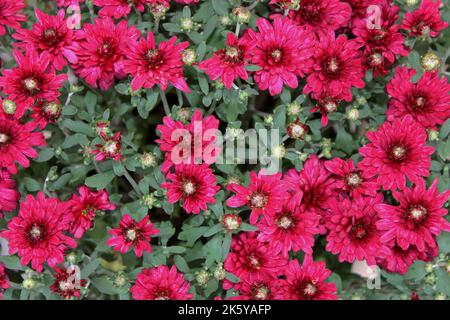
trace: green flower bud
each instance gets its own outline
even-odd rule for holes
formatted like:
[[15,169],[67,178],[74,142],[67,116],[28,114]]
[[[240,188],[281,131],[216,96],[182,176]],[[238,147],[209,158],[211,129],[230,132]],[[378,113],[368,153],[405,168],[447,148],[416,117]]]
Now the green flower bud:
[[15,102],[11,100],[7,99],[3,101],[3,111],[7,114],[11,115],[14,114],[17,108],[17,106]]

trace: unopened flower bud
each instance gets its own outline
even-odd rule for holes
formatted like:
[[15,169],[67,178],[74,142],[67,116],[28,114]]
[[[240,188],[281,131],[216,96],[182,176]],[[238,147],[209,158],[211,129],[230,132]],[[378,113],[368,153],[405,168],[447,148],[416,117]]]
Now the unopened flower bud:
[[31,290],[35,288],[36,286],[36,281],[32,278],[27,278],[23,280],[22,284],[23,288],[27,290]]
[[186,123],[190,120],[191,114],[190,109],[188,108],[181,108],[177,111],[176,115],[177,119],[184,123]]
[[297,119],[296,121],[289,124],[287,128],[287,132],[289,136],[290,137],[294,139],[302,139],[304,136],[308,131],[308,126]]
[[347,113],[347,117],[350,121],[354,121],[358,120],[360,115],[359,110],[355,108],[351,108]]
[[195,273],[196,280],[200,286],[206,286],[210,278],[210,274],[209,272],[205,270],[201,270],[201,271]]
[[188,32],[192,31],[195,27],[195,24],[192,18],[181,18],[180,21],[180,27],[182,31]]
[[302,109],[301,105],[295,101],[291,103],[287,106],[287,111],[288,115],[296,116],[297,115],[300,113],[301,113]]
[[155,200],[156,200],[153,194],[149,194],[143,197],[143,201],[144,205],[148,207],[148,209],[152,209],[153,208],[155,204]]
[[425,266],[425,270],[427,273],[431,273],[433,270],[433,264],[431,263],[426,263]]
[[265,125],[270,126],[273,124],[273,116],[271,115],[267,115],[264,117],[264,121]]
[[246,102],[248,99],[249,95],[246,91],[240,90],[239,93],[239,98],[241,102]]
[[11,115],[14,114],[17,108],[17,106],[15,102],[11,100],[7,99],[3,101],[3,111],[7,114]]
[[406,0],[406,4],[411,7],[415,6],[416,5],[417,5],[419,0]]
[[225,279],[226,275],[226,270],[223,268],[223,264],[219,264],[217,268],[216,268],[214,272],[214,276],[217,280],[221,281],[221,280]]
[[425,277],[425,283],[429,285],[434,285],[436,282],[436,276],[434,274],[430,274]]
[[433,52],[429,52],[427,53],[421,57],[421,65],[424,70],[429,71],[434,71],[439,70],[439,69],[441,65],[441,59]]
[[116,274],[113,280],[113,283],[115,287],[121,288],[125,286],[129,281],[128,277],[124,274],[120,272]]
[[428,139],[431,141],[438,141],[439,139],[439,132],[435,130],[431,129],[429,129],[428,132]]
[[223,15],[225,16],[221,16],[219,22],[220,20],[220,23],[224,26],[228,26],[232,24],[232,21],[228,15]]
[[144,152],[140,157],[140,162],[143,168],[152,167],[154,167],[155,166],[157,162],[156,160],[156,156],[151,152]]
[[286,154],[286,150],[284,146],[284,145],[280,144],[282,145],[275,146],[272,151],[272,155],[277,158],[280,159],[284,158],[284,157]]
[[435,296],[435,300],[446,300],[447,298],[447,296],[443,293],[437,293]]
[[196,60],[197,56],[195,50],[191,49],[192,48],[188,48],[182,51],[182,60],[185,65],[190,66],[194,64]]
[[222,223],[224,227],[227,231],[233,231],[239,229],[242,223],[242,219],[236,214],[224,214],[222,217]]
[[251,17],[251,13],[247,8],[243,7],[235,7],[232,12],[239,24],[240,23],[247,23],[250,21]]

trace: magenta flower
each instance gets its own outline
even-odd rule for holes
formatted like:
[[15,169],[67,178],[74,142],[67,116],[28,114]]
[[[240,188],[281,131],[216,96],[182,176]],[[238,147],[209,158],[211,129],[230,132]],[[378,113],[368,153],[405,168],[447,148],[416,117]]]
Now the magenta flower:
[[30,195],[21,203],[18,215],[8,222],[8,229],[2,232],[1,236],[9,241],[9,254],[18,254],[21,264],[24,266],[31,262],[31,267],[40,273],[43,269],[44,262],[47,262],[50,267],[54,267],[64,261],[64,253],[68,249],[77,247],[76,241],[65,234],[69,227],[70,217],[67,215],[68,205],[54,198],[46,198],[42,192],[39,192],[36,198]]
[[161,185],[162,188],[167,189],[167,198],[169,203],[175,203],[181,200],[183,202],[182,207],[188,213],[198,214],[207,209],[207,204],[213,204],[216,202],[215,197],[216,193],[220,190],[220,187],[216,185],[216,177],[210,168],[205,164],[201,165],[189,164],[180,164],[175,166],[175,173],[166,173],[166,179],[170,182],[166,182]]
[[16,189],[16,182],[12,178],[10,173],[6,169],[2,168],[0,170],[0,218],[3,218],[3,212],[11,212],[17,208],[17,204],[20,198],[20,193]]
[[268,90],[272,96],[281,93],[284,84],[293,89],[298,88],[298,81],[297,77],[302,77],[311,70],[314,42],[303,29],[294,25],[292,21],[286,18],[279,17],[275,17],[271,25],[268,20],[261,18],[257,19],[258,32],[248,29],[247,37],[254,47],[250,50],[251,58],[251,63],[262,68],[254,73],[254,78],[260,90]]
[[412,12],[406,12],[405,17],[401,24],[401,28],[404,30],[409,31],[409,36],[416,36],[420,37],[429,35],[431,37],[437,37],[441,31],[448,27],[448,23],[443,21],[441,17],[439,9],[441,5],[441,0],[422,0],[420,7]]
[[419,252],[424,252],[437,247],[436,238],[442,231],[450,232],[450,223],[446,221],[444,217],[449,212],[443,206],[450,196],[450,191],[448,190],[440,194],[437,188],[438,181],[436,178],[428,190],[426,186],[424,179],[419,179],[413,188],[400,191],[394,191],[393,196],[399,203],[398,207],[386,204],[379,204],[375,206],[381,219],[377,224],[378,228],[385,231],[380,240],[387,243],[395,239],[399,247],[406,251],[411,246],[416,246]]
[[169,84],[182,91],[189,93],[190,90],[183,76],[183,72],[182,51],[189,46],[189,42],[183,42],[176,44],[177,38],[173,37],[167,41],[159,43],[156,47],[153,33],[149,32],[146,39],[142,38],[138,41],[133,42],[130,49],[126,54],[126,59],[124,62],[124,71],[132,75],[131,88],[136,91],[141,88],[151,88],[158,84],[162,90],[165,90]]
[[411,116],[406,116],[402,118],[397,118],[390,122],[385,122],[380,126],[376,132],[367,132],[366,137],[371,142],[360,148],[359,151],[363,158],[359,165],[362,170],[370,177],[376,176],[378,185],[383,187],[386,190],[404,189],[406,184],[406,177],[415,184],[422,179],[420,178],[429,176],[430,172],[431,161],[430,156],[434,152],[434,148],[430,146],[426,146],[427,135],[425,130],[421,127],[417,125]]
[[15,29],[20,28],[20,24],[28,19],[26,17],[22,12],[22,11],[26,6],[23,0],[2,0],[0,4],[0,36],[4,36],[7,32],[5,27],[9,27]]
[[113,236],[107,241],[107,245],[113,247],[114,250],[124,254],[132,247],[134,247],[134,251],[137,257],[141,257],[144,251],[147,252],[151,252],[152,248],[150,244],[150,237],[159,233],[159,230],[154,228],[147,215],[139,222],[135,221],[129,214],[124,214],[119,224],[119,227],[108,231]]
[[169,270],[168,266],[163,265],[161,266],[155,267],[148,269],[143,269],[137,276],[136,282],[130,290],[134,299],[137,300],[190,300],[193,296],[189,292],[190,286],[189,282],[184,279],[183,274],[178,272],[177,268],[173,265]]
[[260,171],[258,175],[253,170],[250,174],[250,183],[248,187],[246,187],[236,184],[227,185],[227,189],[236,193],[225,202],[230,208],[238,208],[246,205],[251,208],[250,221],[251,225],[256,223],[261,215],[265,218],[268,216],[272,216],[277,212],[281,211],[283,203],[287,196],[287,188],[285,183],[281,180],[282,176],[280,172],[272,175],[267,175]]

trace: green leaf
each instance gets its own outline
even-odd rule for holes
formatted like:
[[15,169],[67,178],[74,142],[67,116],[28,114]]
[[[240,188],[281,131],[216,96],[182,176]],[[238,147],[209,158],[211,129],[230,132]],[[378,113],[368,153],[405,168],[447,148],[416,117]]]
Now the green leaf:
[[104,173],[99,173],[87,178],[86,178],[85,182],[87,186],[98,189],[103,189],[112,181],[115,176],[113,171],[109,171]]
[[354,148],[354,142],[351,135],[347,133],[343,127],[340,127],[337,134],[336,139],[336,148],[342,150],[348,154],[351,154]]
[[51,159],[55,155],[54,150],[53,148],[44,148],[46,149],[42,149],[39,153],[39,157],[36,159],[34,160],[37,162],[45,162]]
[[87,124],[81,121],[76,121],[69,119],[65,119],[63,123],[64,127],[65,127],[74,132],[81,133],[89,136],[93,136],[94,132],[90,125]]
[[97,96],[93,93],[90,90],[85,96],[84,100],[86,105],[87,111],[88,109],[89,114],[94,114],[95,110],[95,107],[97,103]]
[[174,257],[174,261],[176,266],[178,270],[184,273],[189,273],[190,271],[190,270],[184,258],[178,255],[177,255],[175,256]]

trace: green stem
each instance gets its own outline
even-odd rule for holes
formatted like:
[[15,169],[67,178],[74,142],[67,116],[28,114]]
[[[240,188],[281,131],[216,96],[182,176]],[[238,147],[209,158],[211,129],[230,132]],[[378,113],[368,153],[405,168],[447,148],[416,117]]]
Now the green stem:
[[183,105],[183,98],[182,94],[180,90],[176,90],[178,101],[180,107],[184,106]]
[[171,113],[171,112],[166,96],[164,91],[160,88],[160,95],[166,115],[170,115]]
[[138,185],[134,179],[130,174],[126,168],[124,168],[124,175],[125,177],[131,185],[135,191],[139,196],[143,196],[143,195]]
[[207,116],[211,115],[215,110],[217,104],[217,100],[214,99],[211,106],[210,107],[207,113]]

